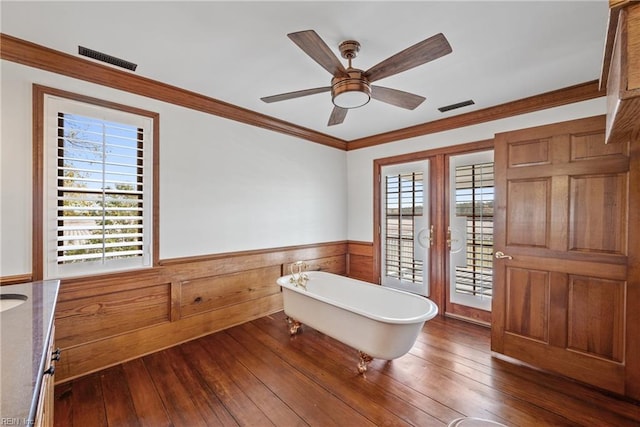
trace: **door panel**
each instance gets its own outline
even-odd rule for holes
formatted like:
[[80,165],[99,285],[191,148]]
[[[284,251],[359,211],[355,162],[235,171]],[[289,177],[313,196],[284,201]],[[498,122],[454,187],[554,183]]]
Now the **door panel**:
[[569,190],[570,206],[570,251],[596,252],[626,255],[627,217],[627,173],[619,174],[571,177]]
[[624,328],[620,327],[624,324],[625,290],[626,286],[624,281],[618,281],[579,276],[571,276],[569,290],[568,348],[585,354],[600,357],[617,362],[623,362],[624,346]]
[[506,293],[507,316],[505,320],[505,332],[523,337],[547,343],[549,341],[548,332],[550,280],[550,273],[546,271],[531,270],[520,268],[509,268],[507,272]]
[[625,386],[625,335],[627,315],[627,245],[629,186],[629,144],[604,145],[604,116],[495,135],[496,177],[495,250],[506,254],[504,258],[494,260],[494,285],[492,333],[492,350],[531,364],[622,394]]
[[551,180],[547,178],[509,181],[507,187],[507,197],[510,202],[507,208],[506,239],[509,246],[548,247],[549,221],[551,217],[550,206]]

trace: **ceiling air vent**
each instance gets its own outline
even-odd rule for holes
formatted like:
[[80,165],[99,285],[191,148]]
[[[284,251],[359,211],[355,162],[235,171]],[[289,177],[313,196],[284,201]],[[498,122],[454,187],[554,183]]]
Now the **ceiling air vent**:
[[473,100],[469,100],[465,101],[453,104],[447,106],[439,107],[438,110],[443,113],[448,111],[475,104]]
[[137,64],[97,51],[82,46],[78,46],[78,53],[83,56],[84,56],[103,62],[123,68],[133,71],[136,71]]

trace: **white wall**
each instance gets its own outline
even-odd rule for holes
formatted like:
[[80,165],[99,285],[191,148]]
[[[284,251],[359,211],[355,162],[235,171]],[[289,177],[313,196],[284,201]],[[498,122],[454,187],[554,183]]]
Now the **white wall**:
[[32,207],[32,84],[36,83],[150,110],[160,113],[160,259],[343,240],[347,238],[346,215],[346,153],[340,150],[142,97],[9,62],[1,61],[0,157],[0,277],[31,273]]
[[31,87],[36,83],[160,112],[160,259],[342,240],[373,241],[373,160],[397,155],[492,138],[495,133],[606,113],[605,102],[602,98],[369,148],[346,152],[299,139],[123,92],[8,62],[1,61],[0,157],[0,275],[5,276],[31,273],[31,192],[32,186]]
[[485,123],[444,132],[427,135],[392,143],[347,152],[348,206],[348,240],[373,242],[373,160],[404,154],[418,152],[448,146],[452,146],[481,140],[490,139],[497,133],[579,118],[605,114],[606,110],[605,98],[596,99]]

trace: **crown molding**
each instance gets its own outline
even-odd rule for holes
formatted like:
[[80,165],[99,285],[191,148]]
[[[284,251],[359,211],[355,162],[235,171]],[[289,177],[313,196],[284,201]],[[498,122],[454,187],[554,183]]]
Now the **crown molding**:
[[598,80],[588,82],[498,105],[478,110],[393,131],[350,141],[347,145],[347,150],[354,150],[435,133],[510,117],[605,96],[605,92],[600,90]]

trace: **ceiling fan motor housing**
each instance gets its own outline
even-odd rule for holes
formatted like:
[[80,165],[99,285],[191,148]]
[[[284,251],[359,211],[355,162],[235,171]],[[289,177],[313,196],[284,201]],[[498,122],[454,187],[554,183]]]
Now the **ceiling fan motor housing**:
[[332,79],[332,84],[331,91],[333,104],[341,108],[349,109],[360,107],[368,103],[371,97],[371,90],[369,82],[363,74],[362,70],[350,68],[346,70],[349,76],[337,76]]

